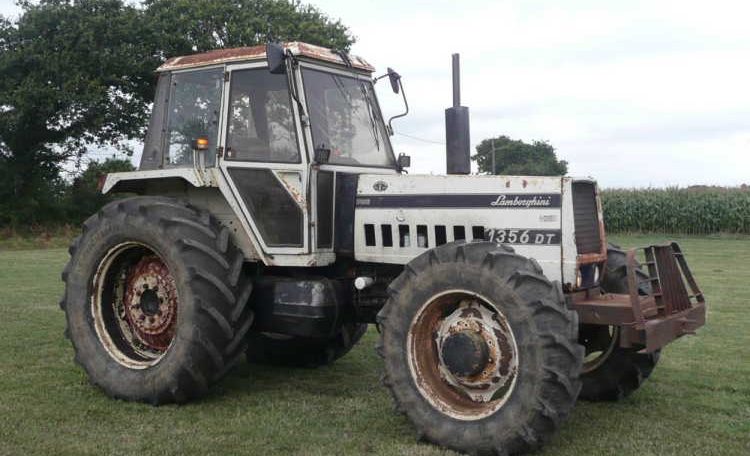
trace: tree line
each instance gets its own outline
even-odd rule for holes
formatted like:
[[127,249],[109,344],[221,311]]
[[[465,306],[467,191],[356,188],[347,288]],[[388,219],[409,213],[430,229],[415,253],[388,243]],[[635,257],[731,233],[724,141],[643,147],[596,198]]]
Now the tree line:
[[61,178],[61,169],[66,162],[80,158],[93,148],[111,148],[128,152],[127,141],[144,137],[156,81],[154,70],[169,57],[222,48],[262,44],[270,40],[290,41],[299,40],[346,51],[355,40],[348,28],[315,7],[292,0],[147,0],[137,5],[118,0],[25,0],[18,2],[22,12],[16,20],[0,17],[0,226],[57,222],[77,222],[90,208],[78,193],[86,185],[86,192],[96,189],[90,176],[111,168],[119,169],[127,164],[121,161],[98,163],[72,181]]
[[[106,173],[133,169],[128,159],[110,159],[77,169],[74,178],[63,178],[61,172],[93,149],[115,150],[131,156],[130,143],[144,137],[156,84],[155,69],[169,57],[223,48],[263,44],[270,40],[289,41],[298,40],[346,51],[356,41],[349,29],[315,7],[292,0],[146,0],[136,5],[119,0],[24,0],[19,2],[22,14],[14,20],[0,16],[0,227],[42,224],[77,224],[109,200],[97,191],[98,178]],[[558,160],[551,145],[538,140],[530,144],[503,136],[482,140],[474,157],[481,173],[502,174],[560,175],[567,173],[567,162]]]

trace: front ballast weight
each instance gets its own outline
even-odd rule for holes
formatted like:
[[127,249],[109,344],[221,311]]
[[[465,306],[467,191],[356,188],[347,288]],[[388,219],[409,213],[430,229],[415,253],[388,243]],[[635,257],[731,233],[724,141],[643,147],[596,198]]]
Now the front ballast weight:
[[600,289],[596,288],[568,295],[572,308],[578,312],[582,324],[620,327],[619,343],[623,348],[638,347],[645,353],[654,352],[683,335],[692,334],[705,323],[706,311],[705,299],[690,270],[680,247],[677,243],[654,245],[643,248],[645,270],[637,260],[636,248],[625,252],[625,265],[619,265],[620,270],[607,271],[613,276],[619,275],[627,290],[602,295]]

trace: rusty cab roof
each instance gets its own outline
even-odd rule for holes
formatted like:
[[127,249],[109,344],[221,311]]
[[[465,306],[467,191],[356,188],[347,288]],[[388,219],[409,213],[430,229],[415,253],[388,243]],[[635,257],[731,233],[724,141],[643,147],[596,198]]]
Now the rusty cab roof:
[[[266,45],[221,49],[195,54],[170,58],[156,70],[159,72],[195,68],[213,65],[246,61],[264,61],[266,57]],[[309,59],[344,67],[348,66],[347,58],[353,68],[371,73],[375,69],[366,61],[360,57],[341,53],[324,47],[301,42],[287,42],[282,45],[294,55],[303,59]]]

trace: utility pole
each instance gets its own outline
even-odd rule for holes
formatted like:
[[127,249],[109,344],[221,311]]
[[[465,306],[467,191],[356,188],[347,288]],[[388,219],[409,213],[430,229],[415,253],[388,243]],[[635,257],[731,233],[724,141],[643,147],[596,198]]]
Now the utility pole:
[[496,161],[495,154],[495,138],[493,137],[491,141],[492,162],[492,165],[491,174],[494,175],[496,174],[495,159]]

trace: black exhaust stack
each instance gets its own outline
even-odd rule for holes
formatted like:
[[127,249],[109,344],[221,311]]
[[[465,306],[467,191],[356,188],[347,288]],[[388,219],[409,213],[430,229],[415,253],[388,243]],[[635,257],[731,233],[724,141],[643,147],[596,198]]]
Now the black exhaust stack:
[[446,132],[447,174],[470,174],[470,145],[469,112],[468,107],[460,106],[460,73],[459,54],[452,54],[452,61],[453,85],[453,106],[445,110]]

